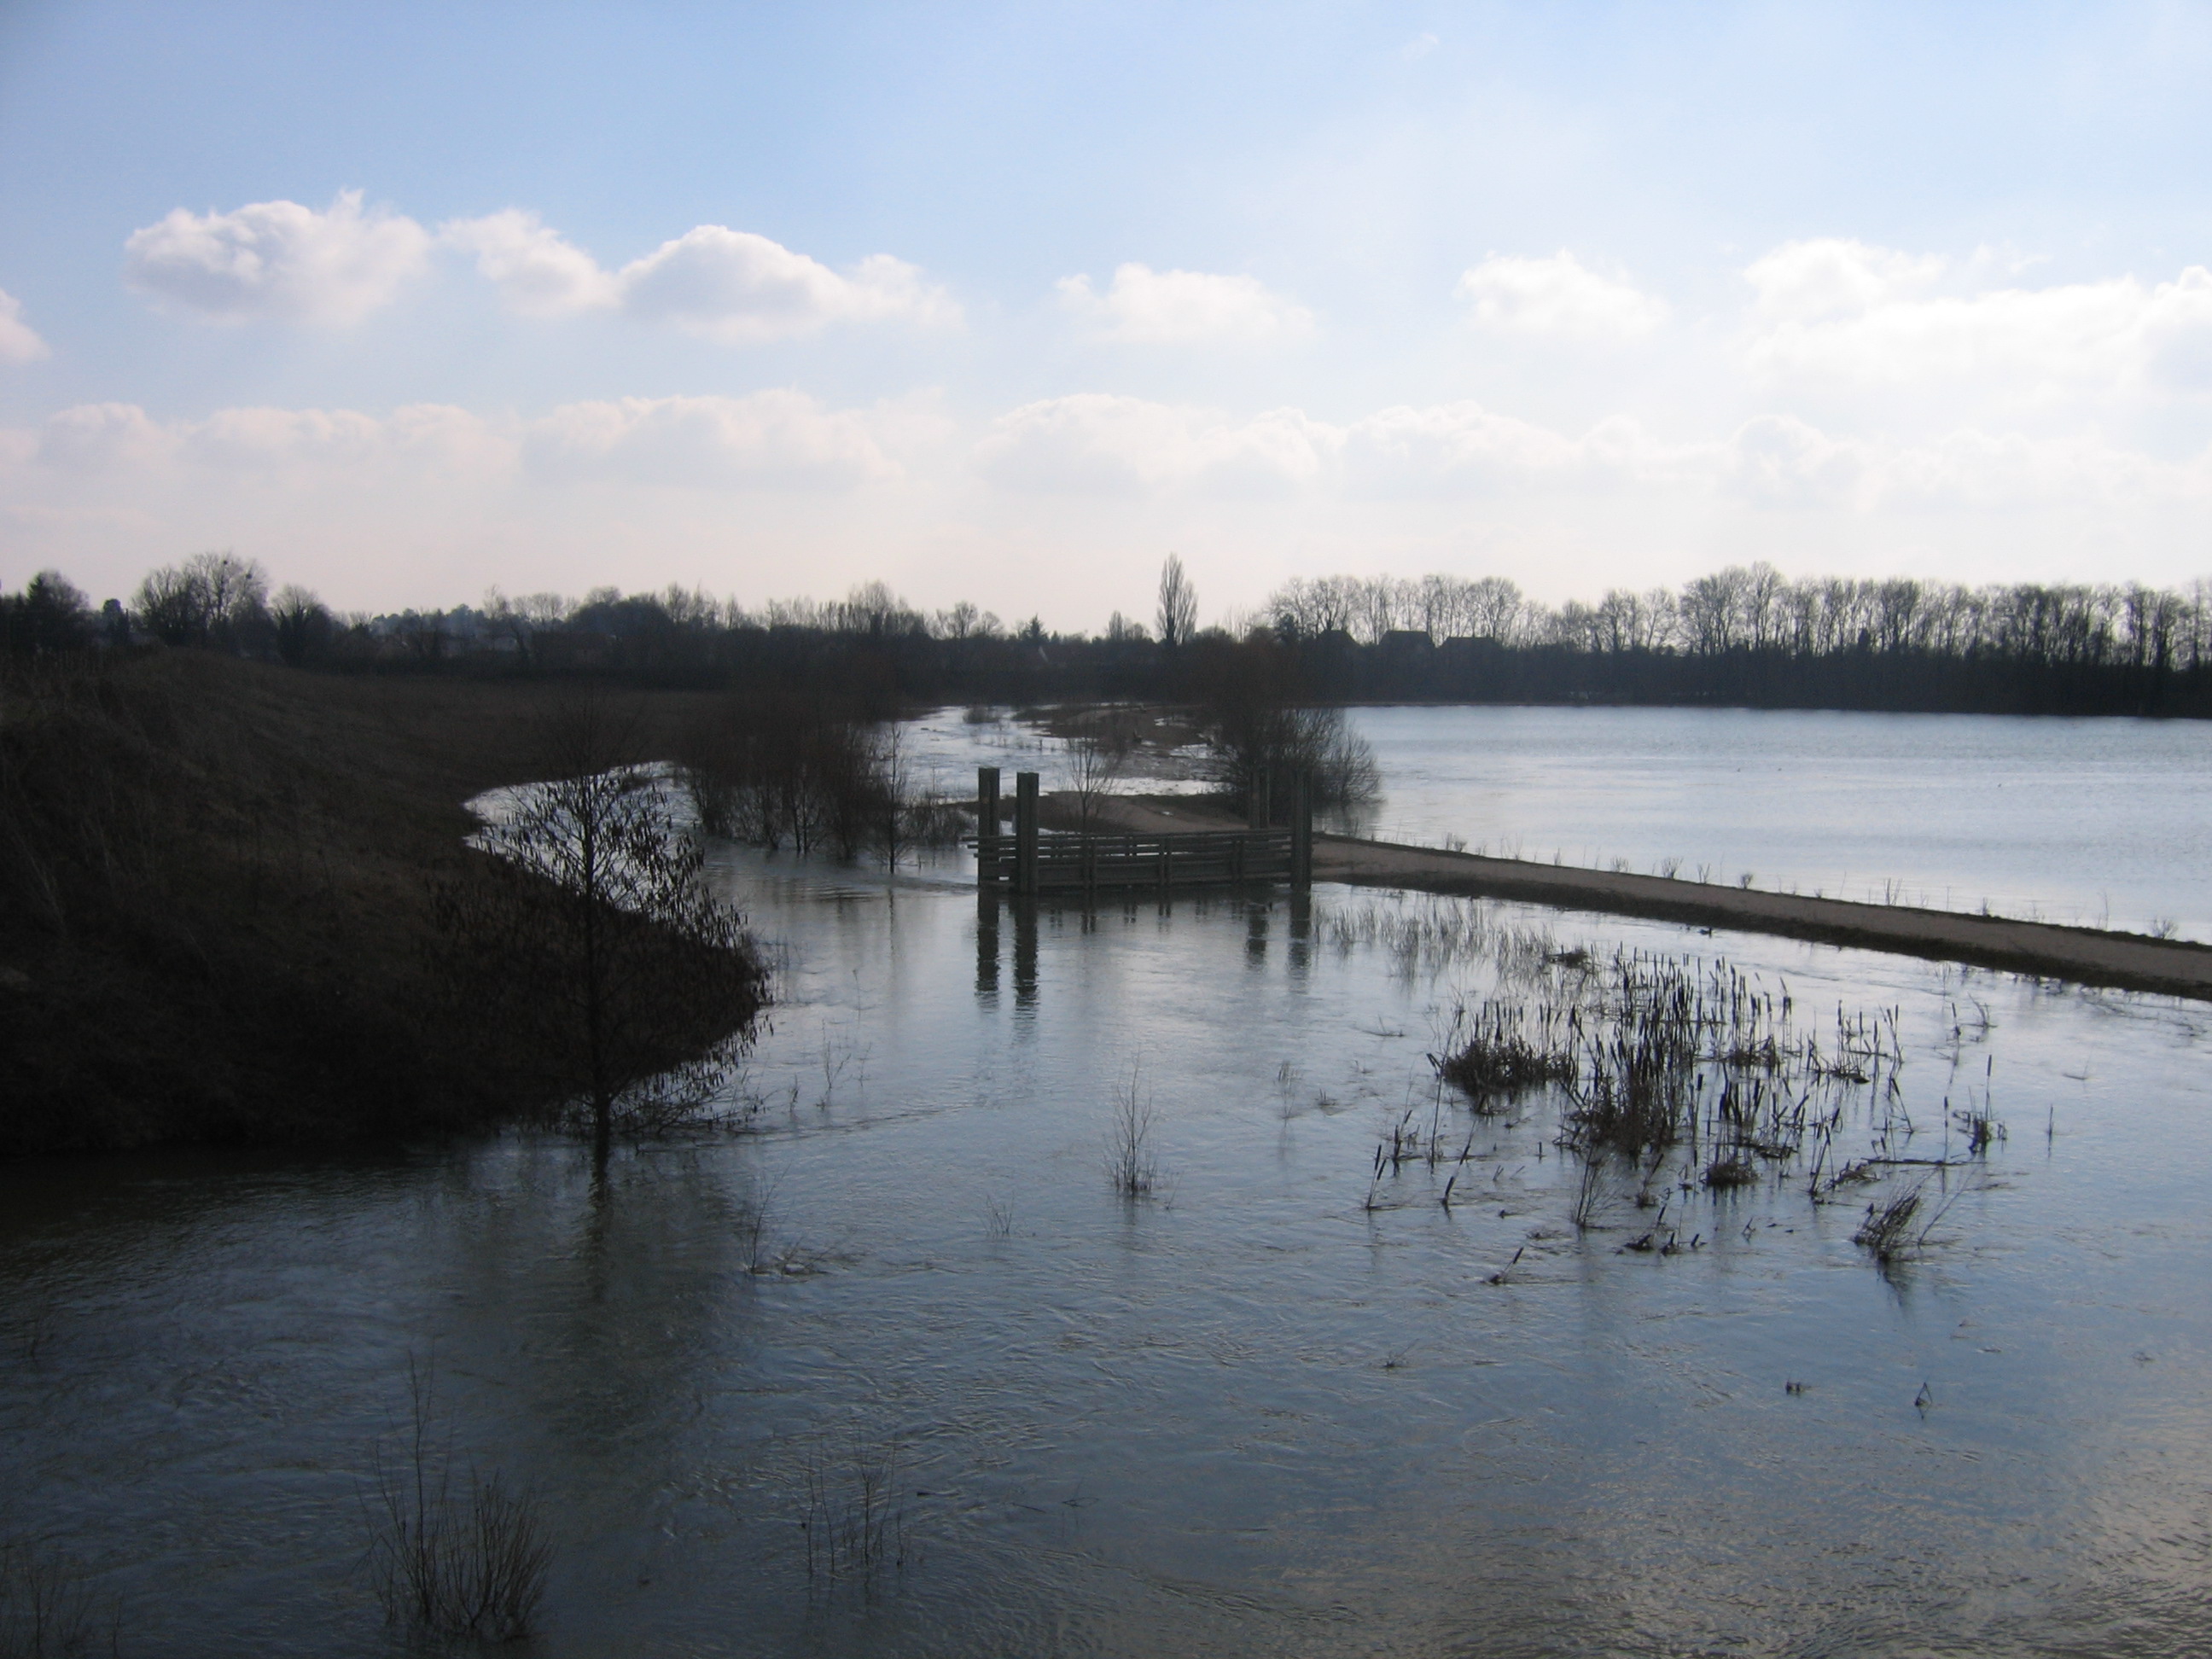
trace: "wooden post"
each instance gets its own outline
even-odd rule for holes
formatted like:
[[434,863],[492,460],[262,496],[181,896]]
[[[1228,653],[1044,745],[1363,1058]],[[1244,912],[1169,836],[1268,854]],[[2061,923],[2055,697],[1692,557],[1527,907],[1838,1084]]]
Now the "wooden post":
[[1038,890],[1038,774],[1034,772],[1018,772],[1015,819],[1016,891],[1025,898],[1034,896]]
[[996,887],[1000,879],[1000,769],[994,767],[978,767],[978,808],[977,865],[979,887]]
[[1310,887],[1312,878],[1313,795],[1311,774],[1303,769],[1295,774],[1292,785],[1291,822],[1291,879],[1295,887]]

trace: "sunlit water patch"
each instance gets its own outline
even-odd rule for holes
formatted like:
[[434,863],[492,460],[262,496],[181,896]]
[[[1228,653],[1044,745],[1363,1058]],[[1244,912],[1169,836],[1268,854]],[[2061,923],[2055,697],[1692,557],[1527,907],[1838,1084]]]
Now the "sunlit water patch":
[[1352,709],[1352,724],[1376,750],[1387,795],[1373,814],[1373,832],[1392,838],[1599,868],[1615,867],[1786,891],[2019,916],[2212,940],[2212,722],[1688,708],[1407,707]]

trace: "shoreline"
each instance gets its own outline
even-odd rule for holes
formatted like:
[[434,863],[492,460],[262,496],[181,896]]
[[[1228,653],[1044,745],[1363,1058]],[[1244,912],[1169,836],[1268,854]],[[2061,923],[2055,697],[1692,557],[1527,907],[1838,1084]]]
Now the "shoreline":
[[[2212,1000],[2212,945],[2075,927],[1721,886],[1659,876],[1583,869],[1316,832],[1314,840],[1316,879],[1462,896],[1512,898],[1565,908],[1715,927],[1965,963],[2096,986]],[[1237,827],[1230,816],[1192,803],[1167,808],[1140,798],[1116,797],[1101,804],[1101,816],[1116,829],[1136,830]]]

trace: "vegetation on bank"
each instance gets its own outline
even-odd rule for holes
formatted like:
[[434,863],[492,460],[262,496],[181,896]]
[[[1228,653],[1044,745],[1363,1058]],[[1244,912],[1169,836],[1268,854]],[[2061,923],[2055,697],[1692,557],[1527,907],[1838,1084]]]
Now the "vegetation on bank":
[[[0,1152],[125,1147],[162,1141],[324,1141],[481,1124],[551,1106],[570,1082],[548,1077],[538,1031],[495,1018],[457,984],[453,934],[441,927],[440,895],[459,881],[499,879],[490,855],[464,845],[477,824],[461,803],[489,787],[545,777],[547,715],[570,691],[558,685],[304,674],[216,652],[130,650],[13,653],[0,659],[0,1048],[8,1057]],[[662,1053],[705,1048],[745,1024],[758,1000],[757,967],[724,1006],[684,1007],[691,1028],[660,1036]],[[635,700],[643,744],[665,751],[701,700],[665,693]],[[507,885],[523,913],[559,907],[553,883]]]
[[1314,702],[1410,700],[2212,716],[2212,586],[2012,583],[1974,587],[1913,579],[1785,578],[1768,564],[1730,567],[1674,589],[1611,590],[1594,604],[1538,605],[1504,578],[1340,576],[1287,582],[1251,613],[1201,629],[1191,580],[1176,561],[1163,572],[1152,625],[1115,614],[1097,636],[1048,632],[1037,619],[1012,628],[968,602],[926,614],[875,581],[837,601],[784,600],[754,607],[674,586],[657,593],[486,595],[481,605],[373,617],[337,614],[301,587],[275,590],[256,564],[208,553],[149,574],[131,599],[94,606],[54,572],[0,599],[0,643],[16,652],[149,639],[341,670],[523,677],[594,673],[667,688],[834,686],[840,699],[875,717],[900,702],[1183,702],[1222,660],[1261,638],[1290,653],[1301,696]]

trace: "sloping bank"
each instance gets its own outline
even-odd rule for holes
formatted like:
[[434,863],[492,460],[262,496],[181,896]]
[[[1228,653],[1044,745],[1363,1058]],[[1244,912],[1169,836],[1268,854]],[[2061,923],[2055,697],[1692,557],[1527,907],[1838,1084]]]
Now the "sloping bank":
[[[1449,894],[1503,897],[1595,911],[1742,930],[1962,963],[2087,984],[2212,1000],[2212,946],[2125,933],[1928,909],[1781,894],[1639,874],[1587,870],[1335,836],[1316,836],[1315,873],[1321,879]],[[1230,826],[1231,822],[1194,803],[1144,803],[1118,799],[1109,805],[1114,827],[1142,830]]]
[[[321,1143],[465,1127],[544,1105],[531,1035],[488,1018],[441,974],[437,885],[486,855],[463,851],[476,822],[462,803],[489,788],[540,776],[540,734],[562,687],[441,678],[326,677],[191,652],[0,661],[0,1154],[125,1147],[166,1142]],[[659,749],[702,700],[662,693],[635,700],[643,741]]]

